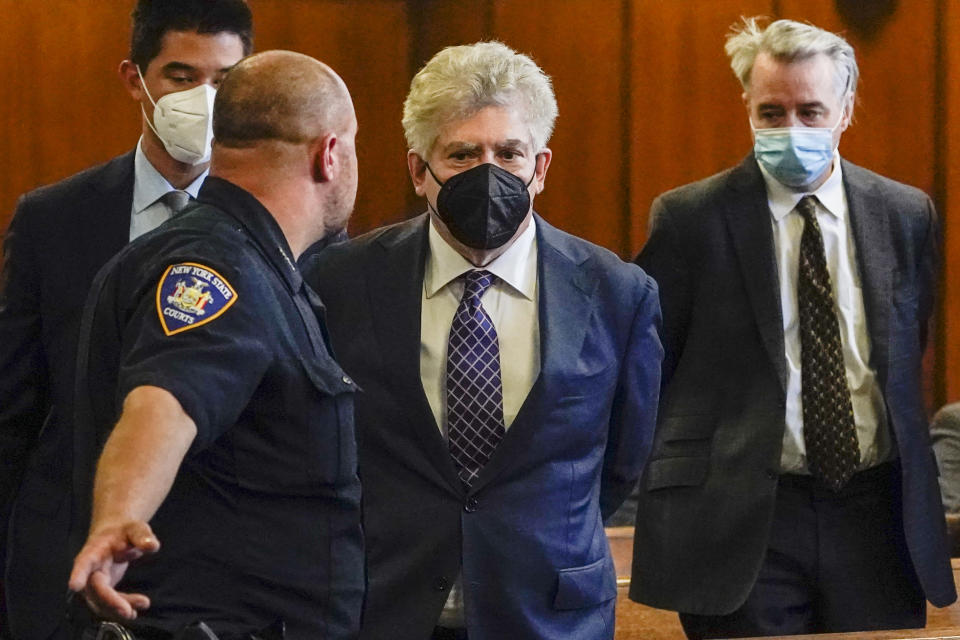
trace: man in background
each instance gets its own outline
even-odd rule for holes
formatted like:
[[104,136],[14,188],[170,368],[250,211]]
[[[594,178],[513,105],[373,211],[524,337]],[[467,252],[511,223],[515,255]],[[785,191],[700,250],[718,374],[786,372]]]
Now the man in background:
[[19,639],[46,639],[62,616],[71,555],[66,541],[71,517],[72,400],[78,328],[83,304],[95,273],[127,242],[155,228],[196,195],[207,172],[211,134],[210,119],[215,90],[225,72],[252,50],[252,14],[243,0],[140,0],[133,12],[130,58],[120,63],[119,77],[142,113],[142,135],[135,149],[107,163],[22,196],[5,236],[3,273],[0,279],[0,460],[0,560],[7,551],[3,581],[9,620],[0,626]]
[[659,196],[652,205],[652,234],[637,260],[659,283],[664,317],[664,383],[654,448],[639,491],[631,598],[657,607],[677,610],[690,638],[784,635],[925,626],[925,599],[940,607],[956,599],[933,456],[921,392],[921,362],[938,274],[938,225],[932,203],[925,194],[845,161],[836,149],[853,115],[858,76],[854,50],[843,38],[808,24],[779,19],[764,29],[751,18],[728,37],[726,49],[740,83],[755,147],[739,166]]
[[429,213],[323,251],[306,273],[328,306],[327,317],[338,358],[364,391],[356,400],[368,578],[362,638],[395,640],[613,638],[616,577],[602,522],[634,487],[652,436],[661,354],[656,287],[651,279],[610,252],[554,228],[532,210],[535,196],[542,192],[552,155],[547,145],[558,108],[548,76],[530,59],[495,41],[444,49],[413,78],[402,119],[409,147],[408,166],[416,193],[426,199]]
[[85,309],[78,354],[77,439],[78,504],[89,505],[89,478],[86,474],[104,443],[96,470],[89,534],[69,580],[97,618],[122,621],[136,637],[210,637],[245,639],[282,636],[290,640],[350,640],[356,637],[364,588],[359,486],[352,404],[356,387],[333,359],[326,340],[322,304],[304,283],[295,261],[308,246],[346,227],[357,189],[356,116],[345,84],[329,67],[303,54],[273,50],[244,59],[224,80],[215,105],[213,162],[197,203],[153,233],[129,245],[99,273]]

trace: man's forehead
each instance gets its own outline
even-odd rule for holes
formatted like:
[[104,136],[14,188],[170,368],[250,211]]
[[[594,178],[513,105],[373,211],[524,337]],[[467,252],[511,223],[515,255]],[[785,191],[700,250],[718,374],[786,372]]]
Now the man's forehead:
[[529,128],[520,110],[513,106],[488,105],[471,114],[464,117],[454,118],[448,121],[440,127],[437,142],[443,144],[454,140],[487,144],[505,141],[509,139],[524,140],[529,140]]

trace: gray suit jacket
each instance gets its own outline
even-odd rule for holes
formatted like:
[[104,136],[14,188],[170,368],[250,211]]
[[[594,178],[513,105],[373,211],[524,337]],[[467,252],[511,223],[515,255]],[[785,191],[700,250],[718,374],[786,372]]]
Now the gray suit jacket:
[[[653,204],[653,229],[637,262],[659,282],[664,321],[664,380],[654,449],[640,484],[631,598],[661,608],[700,614],[726,614],[741,606],[756,579],[767,544],[775,500],[785,420],[785,354],[778,280],[766,188],[752,154],[735,168],[659,196]],[[904,529],[911,557],[927,599],[942,607],[956,598],[933,454],[921,399],[921,359],[935,288],[938,234],[935,212],[927,195],[844,161],[843,170],[872,349],[871,364],[877,372],[902,468]]]
[[936,454],[940,475],[940,484],[945,511],[949,513],[960,513],[960,402],[945,406],[934,416],[930,427],[934,450]]

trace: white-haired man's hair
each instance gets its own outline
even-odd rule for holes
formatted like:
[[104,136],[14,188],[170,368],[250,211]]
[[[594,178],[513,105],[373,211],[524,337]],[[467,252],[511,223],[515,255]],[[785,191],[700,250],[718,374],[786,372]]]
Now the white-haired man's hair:
[[853,48],[845,39],[838,35],[811,25],[789,20],[777,20],[764,29],[757,24],[757,18],[744,18],[741,24],[733,26],[724,46],[732,69],[745,91],[749,91],[751,70],[759,52],[765,52],[776,60],[786,62],[801,61],[822,53],[833,63],[835,71],[834,76],[837,95],[841,100],[848,94],[854,94],[857,87],[859,72]]
[[516,52],[500,42],[492,41],[445,48],[436,54],[414,77],[404,105],[402,123],[409,148],[423,157],[427,157],[436,141],[443,126],[451,122],[468,118],[488,106],[515,107],[529,129],[535,152],[545,147],[551,135],[558,110],[550,78],[527,56]]

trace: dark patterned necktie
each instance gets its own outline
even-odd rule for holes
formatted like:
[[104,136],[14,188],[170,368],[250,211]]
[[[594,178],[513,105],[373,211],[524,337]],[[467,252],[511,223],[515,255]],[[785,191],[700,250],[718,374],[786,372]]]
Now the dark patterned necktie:
[[835,310],[830,277],[827,267],[823,241],[816,215],[816,197],[806,196],[796,205],[805,222],[800,244],[798,284],[799,329],[801,346],[803,432],[810,472],[836,491],[843,487],[856,471],[860,457],[850,391],[847,385],[838,317]]
[[463,275],[464,291],[453,320],[449,336],[446,372],[447,420],[448,446],[462,482],[469,488],[503,437],[505,430],[503,411],[501,369],[498,337],[492,321],[481,305],[481,298],[495,278],[490,272],[474,270]]

